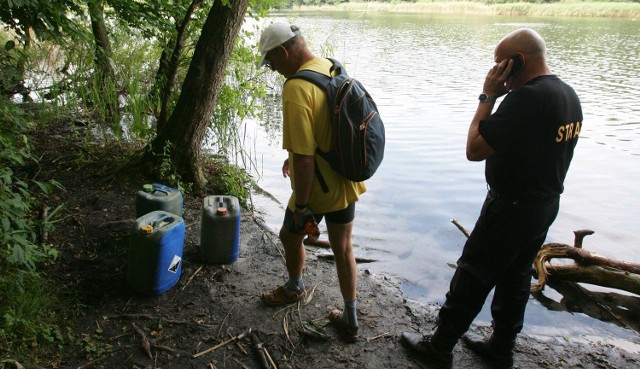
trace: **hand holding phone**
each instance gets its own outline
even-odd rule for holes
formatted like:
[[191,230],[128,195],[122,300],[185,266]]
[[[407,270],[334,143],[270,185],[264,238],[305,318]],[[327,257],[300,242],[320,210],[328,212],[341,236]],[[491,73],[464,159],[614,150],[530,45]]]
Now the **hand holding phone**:
[[516,73],[520,71],[524,65],[524,60],[521,54],[516,54],[511,57],[511,60],[513,60],[513,64],[510,72],[508,78],[509,78],[513,77]]

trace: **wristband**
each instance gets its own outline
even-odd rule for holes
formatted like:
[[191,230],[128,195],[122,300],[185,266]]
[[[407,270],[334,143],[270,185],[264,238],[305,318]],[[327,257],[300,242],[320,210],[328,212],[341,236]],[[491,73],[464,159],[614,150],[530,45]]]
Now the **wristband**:
[[295,203],[295,208],[298,209],[304,209],[308,207],[308,204],[303,204]]

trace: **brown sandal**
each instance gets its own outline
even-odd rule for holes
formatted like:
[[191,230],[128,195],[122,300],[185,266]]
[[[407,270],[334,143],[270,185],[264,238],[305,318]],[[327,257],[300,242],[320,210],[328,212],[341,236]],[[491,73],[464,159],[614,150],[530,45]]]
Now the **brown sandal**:
[[353,327],[346,324],[342,319],[343,312],[337,309],[333,309],[335,310],[330,311],[328,317],[330,322],[336,329],[341,339],[345,342],[350,343],[354,343],[358,341],[358,326]]
[[275,289],[270,291],[265,292],[261,295],[261,299],[264,304],[270,306],[277,306],[286,305],[298,302],[303,300],[305,296],[305,289],[292,294],[286,291],[283,286],[280,286]]

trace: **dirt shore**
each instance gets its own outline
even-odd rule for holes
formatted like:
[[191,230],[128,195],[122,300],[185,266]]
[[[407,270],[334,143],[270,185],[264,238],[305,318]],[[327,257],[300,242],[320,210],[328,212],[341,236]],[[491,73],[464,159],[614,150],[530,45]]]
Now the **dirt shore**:
[[[65,347],[58,356],[39,366],[53,368],[264,368],[263,361],[271,361],[279,368],[427,368],[431,367],[403,348],[399,341],[399,334],[404,331],[429,332],[434,325],[437,308],[408,300],[402,295],[397,282],[383,275],[369,273],[365,263],[358,266],[358,285],[360,340],[354,344],[343,344],[327,321],[327,313],[333,308],[342,308],[335,268],[331,261],[316,256],[327,251],[309,246],[305,282],[310,291],[307,301],[283,308],[266,307],[260,301],[259,294],[284,282],[285,270],[281,247],[276,235],[263,226],[260,216],[245,210],[241,218],[240,257],[233,265],[206,265],[201,261],[199,247],[202,197],[186,197],[184,212],[186,231],[181,278],[169,291],[157,297],[140,296],[130,290],[126,277],[130,228],[134,224],[136,192],[149,180],[142,178],[134,171],[114,172],[119,153],[117,148],[96,146],[90,150],[68,127],[61,125],[60,131],[39,133],[33,138],[42,160],[35,170],[38,180],[57,179],[66,189],[57,192],[42,205],[52,207],[64,204],[63,219],[48,236],[48,241],[60,249],[61,257],[55,266],[47,271],[51,278],[60,279],[60,287],[79,295],[83,305],[73,328],[74,343]],[[542,342],[523,335],[518,338],[515,358],[516,368],[640,368],[640,356],[606,345],[576,345],[560,337],[552,342]],[[481,359],[460,344],[455,349],[454,368],[488,368]],[[487,334],[487,327],[474,326],[472,330]],[[250,330],[251,334],[238,337]]]

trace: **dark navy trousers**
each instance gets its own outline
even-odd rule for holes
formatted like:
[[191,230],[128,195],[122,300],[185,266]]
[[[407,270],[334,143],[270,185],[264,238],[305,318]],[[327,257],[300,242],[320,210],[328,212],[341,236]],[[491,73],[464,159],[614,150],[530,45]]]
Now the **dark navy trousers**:
[[495,288],[491,306],[494,329],[494,335],[504,339],[515,339],[516,335],[522,330],[525,310],[529,297],[533,262],[546,237],[549,228],[555,219],[559,208],[559,198],[531,201],[523,201],[489,191],[476,224],[465,245],[444,304],[440,310],[438,320],[439,336],[448,338],[449,344],[442,345],[453,347],[457,341],[468,329],[470,325],[481,310],[490,291]]

